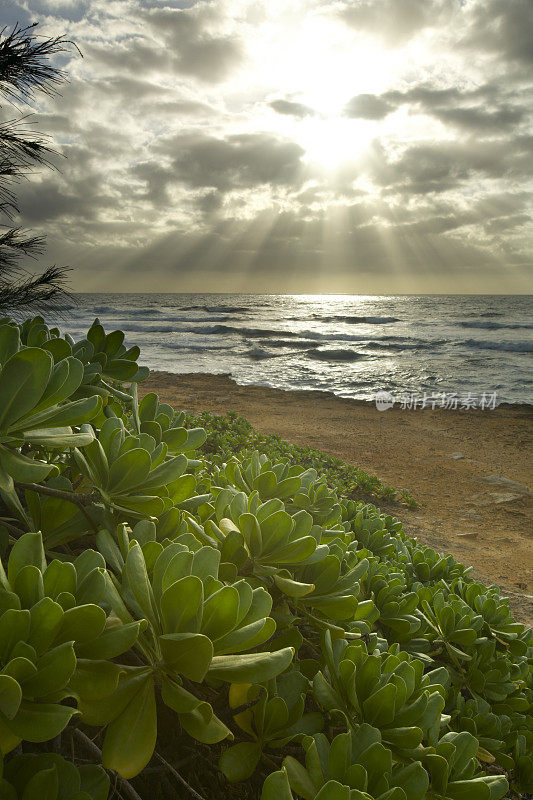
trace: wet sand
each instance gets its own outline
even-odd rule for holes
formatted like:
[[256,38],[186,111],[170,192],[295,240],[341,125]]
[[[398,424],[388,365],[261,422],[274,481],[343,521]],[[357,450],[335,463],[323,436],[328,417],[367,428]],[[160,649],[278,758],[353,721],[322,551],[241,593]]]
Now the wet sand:
[[513,608],[518,619],[533,625],[533,406],[504,405],[492,410],[402,410],[398,407],[379,412],[372,403],[338,398],[327,392],[285,391],[259,386],[239,386],[227,375],[154,373],[141,386],[141,392],[154,391],[177,409],[198,412],[205,410],[218,414],[233,411],[246,418],[261,433],[274,433],[295,444],[314,447],[378,476],[385,484],[408,489],[418,501],[425,504],[421,509],[411,511],[397,504],[381,505],[402,520],[406,532],[439,551],[453,554],[459,560],[474,567],[474,575],[489,584],[496,583],[511,597]]

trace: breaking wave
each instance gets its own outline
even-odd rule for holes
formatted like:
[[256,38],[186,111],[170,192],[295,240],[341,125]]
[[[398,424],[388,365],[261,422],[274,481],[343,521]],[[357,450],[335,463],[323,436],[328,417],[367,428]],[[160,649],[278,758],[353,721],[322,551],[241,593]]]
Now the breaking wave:
[[463,342],[459,342],[458,344],[463,346],[475,348],[509,352],[526,353],[533,353],[533,342],[520,341],[510,342],[494,342],[469,339]]
[[524,323],[503,323],[487,321],[464,321],[460,323],[460,325],[467,328],[491,329],[526,329],[533,330],[533,325]]

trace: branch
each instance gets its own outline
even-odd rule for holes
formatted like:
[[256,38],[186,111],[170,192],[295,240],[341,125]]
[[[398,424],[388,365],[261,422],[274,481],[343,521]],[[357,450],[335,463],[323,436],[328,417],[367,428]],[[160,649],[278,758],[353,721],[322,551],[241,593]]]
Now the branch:
[[[43,253],[45,241],[44,236],[33,236],[19,226],[8,230],[0,234],[0,281],[12,273],[22,272],[19,266],[19,261],[22,257],[27,256],[34,258]],[[17,290],[19,291],[24,284],[24,283],[18,285]],[[10,284],[13,288],[17,285]],[[5,209],[0,207],[0,211]]]
[[2,278],[2,273],[16,272],[17,266],[15,259],[5,258],[0,249],[0,313],[13,315],[28,308],[32,310],[39,309],[48,313],[57,313],[63,309],[66,300],[72,300],[72,296],[64,287],[68,268],[54,266],[48,268],[40,275],[13,283]]
[[[102,752],[92,740],[78,728],[69,728],[70,731],[73,738],[75,738],[88,749],[91,754],[97,759],[100,764],[102,763]],[[127,780],[123,778],[113,771],[113,774],[116,775],[122,793],[132,800],[143,800],[140,796]]]
[[39,40],[34,32],[35,24],[22,28],[18,24],[6,35],[7,26],[0,31],[0,56],[0,92],[12,100],[29,100],[38,90],[50,96],[57,93],[56,85],[65,80],[65,71],[47,64],[49,57],[59,53],[67,52],[69,45],[77,46],[62,36]]
[[188,783],[177,771],[177,770],[158,753],[154,750],[154,755],[171,773],[180,783],[181,785],[185,787],[190,795],[197,800],[205,800],[205,798],[201,795],[192,787]]
[[15,481],[17,487],[23,489],[36,492],[36,493],[61,499],[76,505],[82,512],[89,522],[94,531],[97,532],[97,527],[87,510],[87,506],[92,505],[94,501],[91,495],[87,494],[79,494],[72,492],[60,490],[34,483],[27,483]]
[[25,532],[25,531],[9,523],[2,519],[0,519],[0,526],[5,528],[14,535],[18,536],[22,536]]

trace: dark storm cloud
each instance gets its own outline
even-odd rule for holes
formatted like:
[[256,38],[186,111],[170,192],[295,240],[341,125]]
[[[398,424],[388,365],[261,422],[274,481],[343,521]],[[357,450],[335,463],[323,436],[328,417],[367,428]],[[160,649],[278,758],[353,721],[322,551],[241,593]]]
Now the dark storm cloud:
[[409,106],[420,112],[434,117],[443,123],[468,130],[490,133],[514,128],[526,119],[530,112],[530,106],[527,102],[528,93],[513,94],[510,101],[508,97],[509,93],[492,85],[488,85],[469,91],[462,91],[455,87],[441,89],[426,85],[420,85],[405,91],[389,91],[380,95],[362,94],[354,96],[345,106],[344,113],[348,117],[380,120],[403,106]]
[[440,121],[468,129],[482,132],[501,131],[505,129],[512,128],[522,122],[526,116],[526,109],[510,106],[505,106],[493,111],[487,111],[480,107],[448,108],[436,109],[433,113]]
[[381,120],[395,109],[394,105],[384,98],[376,95],[368,94],[360,94],[352,98],[346,105],[344,109],[344,114],[349,117],[373,120]]
[[[282,14],[265,0],[237,3],[232,0],[69,0],[5,0],[4,17],[25,23],[41,17],[48,35],[67,33],[84,53],[67,64],[71,82],[62,88],[62,97],[37,108],[40,130],[49,131],[65,157],[52,158],[59,172],[44,173],[20,186],[21,223],[48,234],[48,260],[79,265],[80,289],[108,289],[110,263],[118,285],[132,290],[189,288],[199,275],[195,289],[258,290],[413,291],[419,277],[428,281],[421,290],[433,291],[442,277],[453,276],[447,289],[477,288],[480,277],[492,276],[495,290],[523,290],[531,260],[533,141],[528,115],[532,106],[528,67],[532,57],[532,0],[295,0],[295,10]],[[300,55],[282,73],[267,57],[279,34],[301,44]],[[365,68],[339,72],[339,63],[361,45],[371,58]],[[319,36],[306,42],[308,20],[313,38],[317,19]],[[517,283],[509,283],[504,268],[511,266]],[[327,45],[333,42],[336,50],[328,63]],[[392,69],[378,68],[381,57]],[[414,279],[402,286],[402,274]]]
[[192,9],[175,9],[169,8],[153,9],[145,14],[145,18],[152,30],[162,35],[166,46],[174,55],[178,71],[195,77],[203,81],[216,83],[225,79],[242,60],[244,52],[242,43],[238,37],[217,34],[210,31],[209,27],[221,22],[216,12],[210,4],[196,6]]
[[85,54],[103,66],[114,71],[114,83],[142,80],[139,76],[167,73],[195,78],[200,81],[215,84],[225,80],[242,61],[244,53],[242,41],[237,37],[227,34],[222,35],[209,31],[219,20],[209,3],[188,9],[170,8],[149,8],[141,6],[138,13],[144,24],[143,34],[135,33],[127,37],[119,36],[111,47],[109,41],[88,43],[84,48]]
[[158,151],[172,158],[169,174],[169,180],[179,181],[193,187],[211,187],[224,191],[239,188],[249,188],[267,184],[294,186],[301,180],[301,161],[304,151],[299,145],[267,133],[235,134],[223,139],[201,134],[178,135],[158,145]]
[[533,63],[533,3],[529,0],[486,0],[475,4],[472,24],[462,43],[475,51],[487,51],[498,55],[511,62],[524,65],[528,69]]
[[154,162],[143,162],[135,165],[131,170],[131,175],[140,181],[145,184],[145,189],[139,193],[140,198],[148,201],[156,207],[168,206],[170,199],[168,192],[169,181],[169,170]]
[[222,193],[216,190],[210,190],[197,197],[196,204],[199,210],[207,214],[209,214],[217,211],[223,206],[223,197]]
[[336,11],[343,20],[357,31],[363,33],[367,33],[385,40],[390,47],[398,47],[402,45],[420,31],[429,27],[437,27],[450,18],[453,12],[458,6],[457,0],[359,0],[355,3],[350,0],[346,0],[336,7]]
[[163,45],[147,40],[143,37],[131,37],[126,40],[114,42],[111,47],[109,43],[97,44],[87,44],[84,48],[84,56],[91,59],[94,63],[110,68],[114,74],[137,75],[148,75],[154,72],[166,72],[172,69],[173,58],[171,53],[165,49]]
[[519,214],[510,216],[492,219],[484,223],[485,231],[490,235],[496,235],[514,229],[522,227],[524,225],[533,221],[533,217],[528,214]]
[[310,116],[315,116],[316,112],[315,110],[308,106],[300,103],[284,99],[277,99],[270,102],[269,106],[278,113],[299,118],[304,118]]
[[[301,289],[312,288],[320,276],[327,278],[329,290],[344,285],[357,286],[357,280],[367,275],[383,281],[380,285],[384,289],[391,286],[390,280],[399,275],[425,276],[429,263],[449,276],[462,277],[466,268],[476,277],[492,278],[502,268],[496,256],[475,242],[461,240],[429,224],[428,230],[390,229],[376,223],[335,226],[335,220],[324,217],[306,221],[294,212],[275,213],[265,210],[249,221],[226,219],[217,221],[207,233],[175,232],[160,236],[147,247],[132,253],[128,263],[128,272],[132,280],[151,263],[155,274],[163,266],[168,280],[180,281],[190,274],[191,264],[195,265],[198,286],[216,274],[226,281],[225,288],[232,291],[232,276],[253,275],[268,289],[271,278],[290,281]],[[333,251],[324,253],[324,226],[331,228]],[[331,259],[334,255],[336,270],[331,271]]]
[[50,177],[38,183],[32,183],[24,184],[18,193],[23,223],[34,226],[62,218],[67,220],[75,219],[94,220],[99,211],[112,207],[115,203],[113,197],[106,193],[98,175],[93,174],[69,187],[60,184],[56,176]]
[[533,137],[515,137],[511,148],[507,139],[481,141],[476,139],[466,141],[454,140],[443,141],[430,144],[421,144],[408,147],[399,158],[393,160],[377,147],[372,162],[372,174],[377,183],[386,187],[395,187],[404,192],[413,194],[440,193],[459,187],[470,178],[476,175],[497,179],[508,177],[520,178],[524,176],[533,174]]

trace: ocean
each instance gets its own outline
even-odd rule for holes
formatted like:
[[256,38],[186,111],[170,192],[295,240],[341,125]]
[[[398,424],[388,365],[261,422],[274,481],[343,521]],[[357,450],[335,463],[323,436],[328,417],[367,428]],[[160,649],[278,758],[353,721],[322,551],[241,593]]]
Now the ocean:
[[387,392],[395,398],[468,396],[491,403],[533,403],[533,296],[412,296],[177,294],[80,294],[62,313],[61,328],[76,337],[82,337],[96,316],[107,330],[119,328],[125,331],[128,345],[137,344],[141,349],[140,362],[155,370],[175,372],[229,373],[240,384],[266,385],[283,389],[326,390],[342,397],[373,400],[377,392]]

